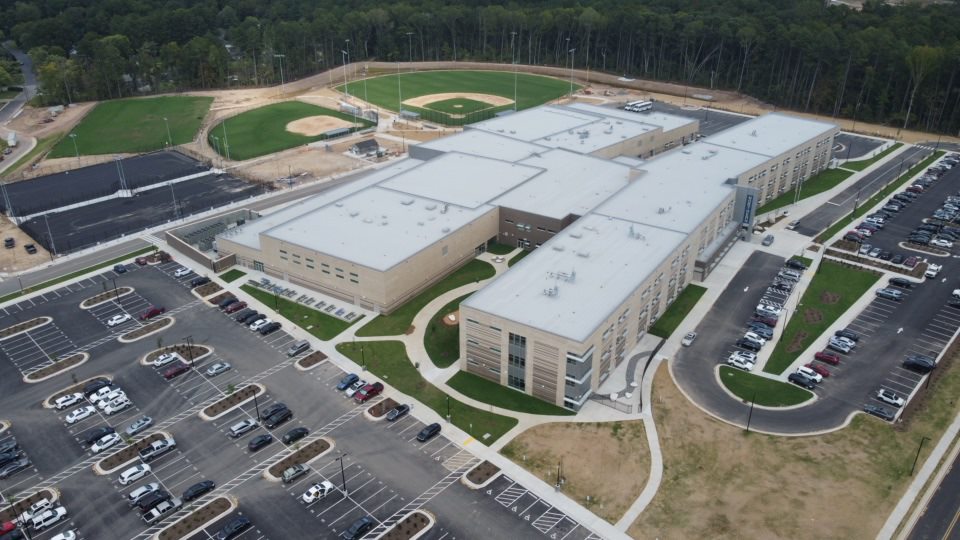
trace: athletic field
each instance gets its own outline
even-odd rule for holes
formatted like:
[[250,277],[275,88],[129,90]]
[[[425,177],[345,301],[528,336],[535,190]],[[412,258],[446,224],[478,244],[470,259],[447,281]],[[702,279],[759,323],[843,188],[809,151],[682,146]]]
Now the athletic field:
[[[348,85],[336,87],[338,91],[349,90],[350,95],[389,110],[398,111],[399,99],[403,99],[402,110],[418,112],[424,120],[451,125],[462,125],[490,118],[500,111],[514,109],[514,73],[495,71],[436,71],[400,72],[398,85],[398,74],[390,74],[364,80],[351,81]],[[516,108],[520,110],[540,105],[568,94],[570,90],[569,81],[542,76],[518,73],[516,77]]]
[[353,127],[354,116],[298,101],[287,101],[250,110],[230,118],[216,125],[208,134],[208,144],[220,154],[232,160],[245,160],[277,152],[327,138],[326,133],[340,128],[361,129],[371,126],[372,122],[357,117],[357,126]]
[[[71,132],[76,134],[76,150],[82,155],[91,155],[121,153],[140,153],[163,149],[169,143],[167,125],[173,145],[187,143],[193,140],[213,100],[208,97],[170,97],[114,100],[102,102],[89,112]],[[75,155],[74,141],[67,132],[49,154],[49,158],[70,157]]]

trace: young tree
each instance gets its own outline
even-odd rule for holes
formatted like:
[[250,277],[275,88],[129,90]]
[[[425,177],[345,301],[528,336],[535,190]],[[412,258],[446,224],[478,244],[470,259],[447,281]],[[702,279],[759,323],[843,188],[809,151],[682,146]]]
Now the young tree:
[[911,89],[909,96],[909,102],[906,114],[904,120],[903,129],[907,129],[917,90],[928,75],[937,68],[943,56],[943,49],[923,45],[914,47],[909,51],[906,57],[906,61],[910,74]]

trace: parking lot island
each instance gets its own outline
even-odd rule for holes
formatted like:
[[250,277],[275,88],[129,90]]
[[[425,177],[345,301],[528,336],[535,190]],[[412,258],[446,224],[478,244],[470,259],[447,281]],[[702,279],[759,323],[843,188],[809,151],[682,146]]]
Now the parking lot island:
[[295,465],[304,465],[321,457],[334,448],[335,444],[333,440],[325,437],[321,437],[308,443],[301,448],[295,451],[264,471],[263,475],[267,480],[274,481],[279,481],[284,470]]
[[481,489],[494,480],[499,474],[501,470],[498,466],[485,459],[461,478],[462,483],[469,488],[474,490]]
[[18,498],[14,504],[3,509],[0,513],[0,523],[15,522],[18,518],[18,516],[29,509],[31,505],[45,498],[52,503],[59,499],[59,491],[55,489],[43,489],[32,494],[26,497]]
[[0,332],[0,341],[6,340],[20,334],[47,324],[53,321],[52,317],[38,317],[2,329]]
[[109,301],[116,301],[121,297],[134,293],[134,288],[125,286],[105,291],[87,299],[83,300],[80,304],[80,309],[88,309]]
[[152,433],[143,439],[138,440],[127,446],[95,463],[93,467],[95,474],[102,475],[110,474],[134,461],[139,459],[139,452],[149,446],[154,442],[172,438],[170,433],[162,431]]
[[436,522],[436,520],[432,513],[421,509],[409,513],[397,523],[382,536],[380,536],[381,540],[411,540],[422,537],[426,532],[430,530]]
[[386,398],[368,408],[364,413],[367,418],[373,421],[377,421],[385,419],[387,413],[400,404],[391,398]]
[[54,360],[51,364],[27,374],[23,378],[24,382],[31,383],[41,382],[68,370],[79,366],[86,362],[90,357],[89,353],[83,352],[79,352],[71,355],[67,357]]
[[812,400],[815,396],[812,392],[800,388],[794,385],[786,383],[767,377],[755,375],[726,366],[720,366],[718,370],[718,378],[725,389],[744,402],[764,407],[784,407],[797,406]]
[[57,399],[66,395],[81,392],[85,385],[97,379],[104,379],[108,381],[113,381],[113,376],[106,374],[101,374],[84,379],[51,395],[42,402],[42,407],[50,409],[54,408],[54,403]]
[[221,496],[210,501],[181,519],[168,526],[158,533],[157,538],[161,540],[181,540],[191,537],[207,525],[214,522],[230,513],[238,506],[237,498]]
[[303,371],[309,370],[319,365],[328,358],[327,355],[320,351],[315,351],[297,360],[295,364],[296,369]]
[[144,338],[162,331],[173,325],[176,320],[172,317],[163,317],[137,328],[118,337],[118,341],[122,343],[130,343]]
[[200,361],[209,355],[213,353],[213,348],[205,345],[179,343],[157,349],[148,353],[141,359],[140,363],[145,366],[149,365],[161,355],[169,353],[177,355],[184,359],[188,359],[195,363]]
[[200,418],[207,421],[215,420],[221,416],[265,393],[267,388],[263,385],[258,383],[252,385],[248,385],[241,388],[210,405],[202,410],[199,414]]

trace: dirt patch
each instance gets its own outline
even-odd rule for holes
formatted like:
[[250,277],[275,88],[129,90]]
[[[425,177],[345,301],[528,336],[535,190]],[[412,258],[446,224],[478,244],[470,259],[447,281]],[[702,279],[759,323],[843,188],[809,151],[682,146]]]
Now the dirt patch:
[[63,112],[57,115],[53,122],[47,123],[43,121],[51,116],[46,107],[36,108],[27,106],[15,119],[11,120],[7,127],[13,130],[35,137],[44,137],[57,133],[66,132],[73,128],[96,104],[96,102],[76,104],[69,107],[65,107]]
[[445,326],[452,327],[459,325],[459,309],[445,315],[442,319],[442,321]]
[[461,98],[487,103],[493,107],[505,106],[513,103],[512,99],[494,95],[478,93],[465,93],[455,92],[453,93],[446,93],[432,94],[414,97],[403,101],[404,104],[413,107],[423,108],[430,104],[435,102]]
[[11,506],[6,507],[3,511],[0,511],[0,523],[10,522],[16,520],[18,515],[29,510],[30,506],[44,498],[53,501],[55,494],[50,489],[45,489],[32,494],[25,498],[20,498]]
[[247,400],[251,399],[256,395],[262,395],[265,391],[265,387],[256,384],[254,385],[245,386],[205,408],[201,413],[207,417],[212,418],[240,405]]
[[97,464],[100,469],[105,472],[109,472],[122,466],[135,459],[139,459],[139,452],[149,446],[154,442],[167,439],[167,435],[163,433],[154,433],[123,448],[117,452],[99,461]]
[[19,333],[24,332],[37,327],[48,323],[53,320],[49,317],[39,317],[4,328],[0,332],[0,340],[7,338]]
[[424,510],[415,510],[398,522],[379,539],[382,540],[406,540],[412,538],[429,527],[433,521],[430,516]]
[[485,460],[469,471],[466,476],[469,481],[476,485],[481,485],[483,484],[492,477],[500,472],[500,468],[494,464],[486,460]]
[[119,287],[116,289],[103,292],[84,300],[80,303],[80,308],[85,309],[92,307],[105,302],[133,292],[133,288],[129,287]]
[[[16,248],[0,250],[0,272],[11,273],[31,268],[50,260],[48,253],[41,245],[36,244],[35,240],[30,237],[7,218],[4,216],[0,218],[0,238],[14,238]],[[27,253],[22,246],[32,243],[37,247],[38,252],[32,255]],[[12,275],[10,279],[16,279]]]
[[824,291],[820,296],[820,301],[825,304],[832,305],[837,303],[841,299],[840,295],[829,291]]
[[321,115],[297,119],[291,122],[286,125],[285,129],[289,132],[310,137],[318,136],[335,129],[354,127],[353,123],[336,117]]
[[325,452],[332,446],[327,439],[322,438],[312,441],[283,459],[268,469],[268,473],[278,478],[281,476],[284,470],[295,465],[306,463]]
[[201,297],[205,297],[220,291],[222,290],[222,287],[218,284],[214,282],[211,282],[194,288],[194,292]]
[[178,540],[197,530],[205,524],[231,509],[232,505],[229,499],[225,497],[217,497],[160,532],[158,536],[159,540]]
[[49,376],[63,372],[83,363],[89,356],[85,353],[77,353],[68,357],[55,360],[52,364],[31,373],[24,377],[27,382],[32,382],[42,380]]
[[504,447],[501,453],[550,485],[556,485],[558,465],[561,471],[561,490],[568,496],[607,521],[614,522],[620,518],[644,487],[649,475],[650,459],[642,420],[604,423],[557,423],[541,424],[525,431]]
[[391,398],[387,398],[368,408],[367,413],[374,418],[380,418],[399,405],[396,401]]
[[786,347],[785,350],[790,353],[799,352],[806,348],[804,342],[808,336],[808,332],[798,332],[791,341]]
[[309,369],[319,364],[329,358],[325,354],[319,351],[315,351],[310,354],[296,361],[296,366],[302,369]]
[[818,309],[811,308],[807,308],[803,310],[803,317],[804,321],[808,324],[817,324],[823,320],[823,316],[822,312]]
[[151,322],[123,335],[118,339],[124,342],[134,341],[141,338],[166,328],[174,323],[174,319],[171,317],[162,317],[156,319]]
[[[241,177],[260,182],[269,182],[271,187],[286,188],[290,186],[289,182],[277,180],[293,177],[296,185],[308,182],[329,180],[329,177],[365,166],[364,162],[341,154],[347,149],[338,152],[333,144],[329,152],[324,147],[318,148],[307,146],[300,146],[273,155],[275,159],[265,160],[251,160],[255,163],[238,167],[232,170]],[[398,148],[401,143],[395,143]]]

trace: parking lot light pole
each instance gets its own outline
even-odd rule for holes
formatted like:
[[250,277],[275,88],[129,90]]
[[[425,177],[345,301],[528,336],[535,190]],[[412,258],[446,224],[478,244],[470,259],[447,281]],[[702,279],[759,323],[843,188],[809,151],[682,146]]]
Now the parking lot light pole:
[[75,148],[75,152],[78,163],[79,165],[80,159],[76,138],[77,139],[78,134],[74,133],[70,133],[69,136],[71,139]]
[[254,397],[255,410],[257,417],[257,421],[259,422],[261,421],[261,417],[258,405],[258,401],[256,391],[254,393],[253,399]]
[[446,418],[448,423],[449,423],[451,418],[450,409],[450,400],[449,396],[446,396],[446,407],[447,411]]
[[111,278],[114,286],[115,300],[118,305],[121,305],[117,286],[116,282],[116,278]]
[[350,454],[347,453],[341,453],[340,457],[335,460],[340,462],[341,474],[342,486],[342,490],[345,496],[349,496],[345,479],[345,475],[343,461],[346,456]]
[[923,446],[926,441],[930,440],[930,437],[923,436],[918,447],[917,453],[911,469],[910,476],[913,476],[915,469],[917,463]]
[[188,349],[188,354],[190,361],[190,365],[192,369],[194,366],[194,360],[193,347],[194,343],[192,335],[182,338],[187,345]]
[[751,399],[750,408],[748,416],[748,420],[746,428],[746,430],[749,434],[752,418],[752,414],[754,409],[754,405],[756,396],[756,392],[755,391]]
[[283,64],[283,60],[286,54],[274,54],[274,58],[275,57],[280,59],[280,71],[281,79],[280,96],[282,97],[284,90],[284,85]]
[[163,117],[163,119],[165,123],[167,135],[167,143],[168,147],[172,146],[172,139],[169,126],[168,119],[167,117]]
[[51,261],[53,258],[56,254],[56,248],[54,238],[51,231],[48,218],[48,214],[44,213],[44,218],[47,230],[48,235],[50,240],[51,256]]

